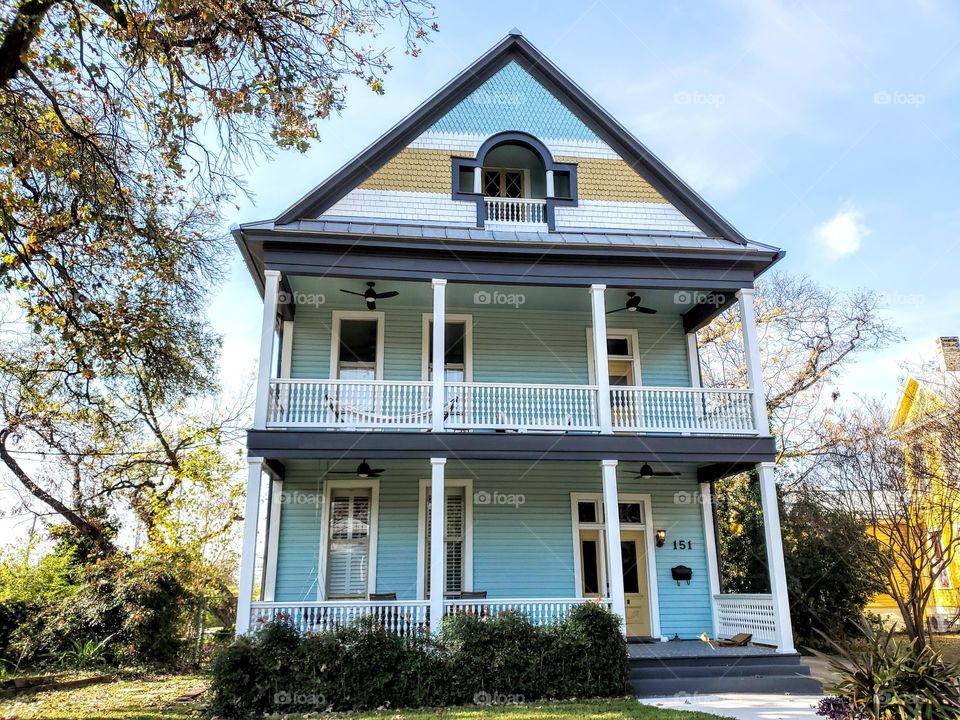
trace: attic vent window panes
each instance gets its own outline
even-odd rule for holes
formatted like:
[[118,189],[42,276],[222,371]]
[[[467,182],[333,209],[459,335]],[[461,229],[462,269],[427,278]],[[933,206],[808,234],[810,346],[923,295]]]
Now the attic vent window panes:
[[484,193],[487,197],[520,198],[524,196],[523,172],[519,170],[499,169],[485,169],[483,173]]

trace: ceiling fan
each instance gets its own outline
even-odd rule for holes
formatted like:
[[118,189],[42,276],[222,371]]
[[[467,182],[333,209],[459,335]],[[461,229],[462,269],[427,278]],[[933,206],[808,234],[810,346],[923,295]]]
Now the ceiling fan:
[[327,474],[339,474],[354,475],[361,478],[378,478],[386,470],[382,468],[371,468],[367,461],[363,460],[357,467],[355,471],[331,471]]
[[349,294],[363,297],[368,309],[376,310],[376,300],[396,297],[400,293],[397,291],[389,291],[378,293],[375,289],[375,282],[369,280],[366,284],[368,289],[361,293],[345,289],[339,291]]
[[644,463],[641,467],[639,474],[635,475],[635,479],[649,479],[653,477],[676,477],[681,474],[678,472],[654,472],[653,468],[648,463]]
[[606,312],[610,314],[622,311],[638,312],[646,314],[656,314],[657,310],[639,305],[642,298],[632,291],[627,292],[627,299],[624,307],[619,308]]

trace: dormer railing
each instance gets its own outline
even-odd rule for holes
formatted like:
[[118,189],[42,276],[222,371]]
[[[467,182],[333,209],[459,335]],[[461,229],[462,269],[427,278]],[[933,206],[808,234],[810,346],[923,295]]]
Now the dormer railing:
[[540,199],[486,197],[484,201],[484,214],[485,222],[512,224],[532,224],[543,225],[547,224],[546,200]]

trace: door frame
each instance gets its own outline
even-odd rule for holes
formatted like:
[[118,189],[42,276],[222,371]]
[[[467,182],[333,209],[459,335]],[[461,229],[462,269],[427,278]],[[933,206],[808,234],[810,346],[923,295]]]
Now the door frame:
[[[633,368],[633,387],[642,387],[642,379],[641,356],[639,345],[639,334],[637,328],[607,328],[606,339],[621,337],[626,337],[631,345],[632,353],[630,358]],[[593,342],[593,325],[586,327],[587,353],[588,357],[588,377],[591,385],[596,384],[597,373]],[[613,356],[617,359],[628,359],[623,356]]]
[[329,530],[331,499],[334,491],[338,489],[353,490],[366,489],[370,491],[370,518],[368,532],[368,564],[367,593],[375,593],[377,585],[378,522],[379,518],[379,478],[330,479],[324,471],[322,481],[323,485],[321,498],[322,504],[321,512],[320,553],[318,565],[317,590],[317,601],[327,600],[327,555],[329,543]]
[[[607,588],[606,518],[603,511],[602,492],[571,492],[570,497],[574,566],[575,598],[583,598],[581,570],[580,529],[599,529],[603,531],[603,541],[601,545],[601,556],[602,562],[601,583]],[[659,609],[659,595],[656,571],[656,559],[651,495],[647,493],[618,493],[618,502],[640,502],[644,513],[644,524],[621,523],[621,529],[644,532],[645,544],[651,637],[662,639]],[[577,503],[581,501],[593,501],[597,503],[599,523],[579,523]]]

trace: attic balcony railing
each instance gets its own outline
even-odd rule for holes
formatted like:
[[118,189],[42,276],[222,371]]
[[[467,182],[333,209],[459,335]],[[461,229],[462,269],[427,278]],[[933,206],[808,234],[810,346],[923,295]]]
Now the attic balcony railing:
[[[432,428],[432,384],[427,381],[380,381],[273,379],[270,384],[266,426],[272,428],[314,428],[333,429],[428,430]],[[444,386],[443,429],[450,431],[550,432],[601,432],[597,385],[562,385],[474,382],[447,382]],[[610,389],[612,432],[749,435],[758,433],[750,390],[676,387],[618,386]]]
[[485,222],[511,224],[530,224],[545,225],[547,221],[546,204],[545,200],[540,200],[517,198],[484,197],[484,214]]

